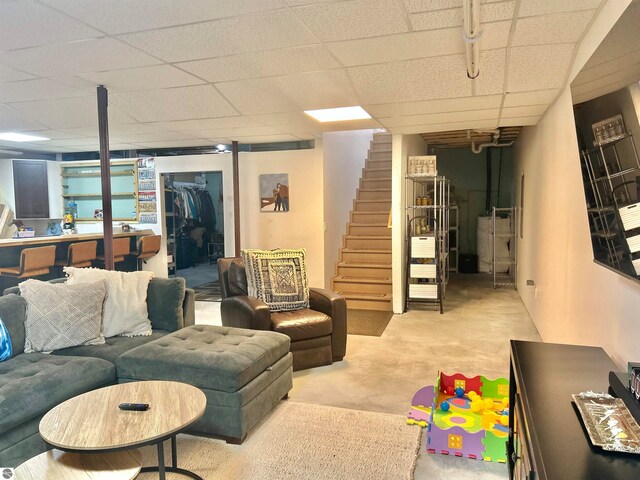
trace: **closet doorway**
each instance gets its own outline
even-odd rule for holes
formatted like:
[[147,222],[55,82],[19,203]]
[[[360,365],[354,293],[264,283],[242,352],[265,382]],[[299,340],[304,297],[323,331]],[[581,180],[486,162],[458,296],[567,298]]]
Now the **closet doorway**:
[[162,174],[164,189],[164,205],[163,219],[166,229],[168,265],[168,273],[170,277],[184,277],[187,287],[196,290],[196,301],[220,301],[220,288],[216,260],[224,255],[223,187],[221,170],[210,172],[179,172]]

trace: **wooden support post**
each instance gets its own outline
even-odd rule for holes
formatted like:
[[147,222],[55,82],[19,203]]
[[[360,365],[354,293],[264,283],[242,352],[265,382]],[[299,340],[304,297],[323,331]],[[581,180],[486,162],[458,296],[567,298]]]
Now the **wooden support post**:
[[232,141],[233,176],[234,200],[234,220],[235,254],[236,258],[240,256],[240,212],[239,189],[239,146],[238,141]]
[[108,91],[103,85],[97,86],[97,100],[99,132],[101,174],[103,219],[105,270],[114,270],[113,245],[113,225],[110,166],[109,141],[108,116]]

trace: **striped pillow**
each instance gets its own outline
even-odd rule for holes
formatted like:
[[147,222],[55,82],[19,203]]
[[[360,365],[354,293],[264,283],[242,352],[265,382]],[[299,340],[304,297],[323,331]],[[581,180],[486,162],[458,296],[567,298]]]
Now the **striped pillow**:
[[258,298],[268,305],[271,311],[288,311],[309,308],[309,290],[305,260],[306,254],[306,249],[279,249],[268,251],[253,249],[246,249],[241,252],[245,267],[247,277],[248,295]]

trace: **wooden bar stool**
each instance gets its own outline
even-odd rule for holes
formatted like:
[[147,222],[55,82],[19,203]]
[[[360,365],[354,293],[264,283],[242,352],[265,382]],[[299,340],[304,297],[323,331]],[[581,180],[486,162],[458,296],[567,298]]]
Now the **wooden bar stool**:
[[97,246],[97,241],[93,240],[94,241],[88,241],[69,244],[67,258],[55,261],[55,265],[61,269],[65,266],[71,266],[80,268],[89,267],[96,258]]
[[144,236],[139,239],[138,244],[138,250],[135,252],[131,252],[131,255],[138,259],[138,270],[142,270],[142,266],[141,262],[156,255],[159,251],[161,246],[161,235],[152,235],[150,236]]
[[[119,238],[113,238],[113,250],[114,264],[124,261],[126,256],[130,255],[130,237],[123,237]],[[104,265],[105,261],[105,257],[103,252],[103,254],[97,255],[94,264],[100,264]]]
[[56,247],[53,245],[40,247],[28,248],[22,250],[20,256],[20,265],[16,267],[4,267],[0,268],[0,276],[6,276],[16,278],[27,278],[50,274],[50,268],[55,264],[55,255]]

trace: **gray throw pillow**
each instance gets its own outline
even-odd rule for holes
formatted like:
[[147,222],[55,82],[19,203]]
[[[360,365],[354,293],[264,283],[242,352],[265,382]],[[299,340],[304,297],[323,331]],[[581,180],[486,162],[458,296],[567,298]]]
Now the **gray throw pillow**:
[[20,284],[21,295],[27,302],[25,329],[25,353],[36,352],[50,353],[55,350],[82,345],[92,345],[106,343],[102,331],[102,316],[107,287],[104,279],[98,282],[72,285],[65,283],[57,284],[31,279]]

